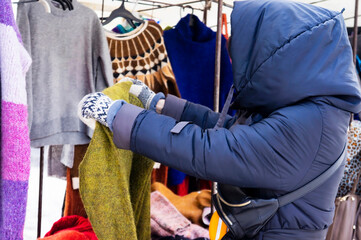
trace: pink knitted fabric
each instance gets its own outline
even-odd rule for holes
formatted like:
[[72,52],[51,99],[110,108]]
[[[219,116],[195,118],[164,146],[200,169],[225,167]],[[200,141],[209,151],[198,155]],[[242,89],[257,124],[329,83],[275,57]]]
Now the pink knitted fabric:
[[178,211],[172,203],[158,191],[151,192],[151,229],[152,235],[157,236],[173,236],[177,235],[182,236],[186,238],[192,239],[204,237],[205,238],[209,238],[209,234],[208,230],[197,225],[192,223]]
[[31,59],[22,45],[21,39],[16,25],[10,0],[0,0],[0,83],[1,93],[0,144],[0,160],[1,174],[0,185],[1,189],[0,198],[0,239],[15,240],[23,239],[23,231],[25,218],[28,183],[30,164],[30,144],[27,121],[27,97],[25,85],[25,75],[31,63]]

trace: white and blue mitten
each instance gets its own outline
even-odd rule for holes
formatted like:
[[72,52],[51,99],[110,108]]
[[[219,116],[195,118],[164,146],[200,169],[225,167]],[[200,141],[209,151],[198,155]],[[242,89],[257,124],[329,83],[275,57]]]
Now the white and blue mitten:
[[110,128],[112,131],[112,123],[117,113],[122,106],[122,105],[126,103],[124,100],[118,100],[114,101],[104,94],[100,92],[92,93],[87,95],[82,98],[78,105],[78,115],[81,120],[88,126],[93,129],[95,129],[95,120],[105,126]]
[[165,99],[165,95],[161,92],[157,93],[157,94],[149,88],[146,84],[141,81],[137,79],[127,78],[125,78],[121,80],[121,82],[126,81],[130,81],[134,84],[130,87],[129,93],[130,93],[137,97],[142,103],[145,109],[153,110],[154,111],[156,110],[156,106],[159,100],[161,99]]

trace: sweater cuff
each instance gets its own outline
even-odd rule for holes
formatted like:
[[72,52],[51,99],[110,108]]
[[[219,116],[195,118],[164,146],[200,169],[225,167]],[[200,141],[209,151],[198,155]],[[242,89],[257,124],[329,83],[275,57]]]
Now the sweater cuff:
[[113,141],[116,146],[121,149],[131,150],[130,149],[130,144],[131,134],[134,122],[140,112],[144,111],[144,109],[131,104],[124,104],[120,109],[116,115],[112,125],[113,131]]
[[181,117],[182,114],[187,101],[183,99],[181,99],[173,95],[169,94],[168,94],[165,100],[165,104],[161,114],[169,116],[177,120],[178,121],[180,121]]
[[153,98],[150,104],[149,110],[157,111],[156,110],[156,106],[159,100],[161,99],[165,99],[165,95],[161,92],[160,92],[156,94]]
[[117,100],[113,102],[109,108],[107,116],[107,123],[109,127],[109,128],[113,133],[112,124],[117,113],[122,106],[123,105],[126,103],[124,100]]

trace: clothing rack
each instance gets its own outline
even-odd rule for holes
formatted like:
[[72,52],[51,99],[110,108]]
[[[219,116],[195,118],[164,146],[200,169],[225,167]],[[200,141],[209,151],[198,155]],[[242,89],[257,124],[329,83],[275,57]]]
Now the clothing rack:
[[[202,2],[205,0],[197,0],[183,3],[177,4],[164,3],[162,2],[150,0],[141,0],[137,3],[139,4],[143,4],[145,1],[147,5],[147,1],[148,2],[155,4],[157,4],[158,5],[154,5],[154,7],[146,9],[142,9],[138,10],[138,12],[142,12],[155,10],[172,7],[179,7],[183,8],[187,6],[190,6],[190,4]],[[195,8],[191,7],[193,8],[191,9],[203,11],[204,9],[199,8]]]
[[[153,8],[137,10],[140,12],[156,10],[164,8],[175,7],[181,7],[183,8],[188,5],[189,6],[191,6],[191,4],[205,2],[205,9],[197,8],[195,8],[191,7],[195,10],[198,10],[203,11],[207,8],[209,11],[210,5],[209,6],[210,1],[220,4],[218,0],[197,0],[191,1],[175,4],[163,2],[152,0],[139,0],[138,3],[138,4],[142,5],[153,6]],[[221,5],[226,7],[233,8],[233,6],[229,4],[223,2],[223,0],[222,0]],[[127,0],[126,1],[127,2],[132,3],[136,3],[135,2]],[[148,4],[151,3],[153,4]]]
[[[139,12],[143,11],[156,10],[161,8],[176,7],[182,7],[189,6],[193,3],[205,2],[205,7],[202,9],[192,8],[192,9],[205,11],[203,18],[205,25],[207,20],[207,12],[210,8],[210,1],[218,3],[217,31],[216,35],[215,66],[214,89],[214,111],[219,113],[219,102],[220,80],[220,76],[221,54],[221,33],[222,11],[222,6],[233,7],[231,5],[223,3],[223,0],[196,0],[189,2],[185,2],[181,4],[176,4],[164,3],[164,6],[157,8],[150,9],[144,10],[140,10]],[[42,208],[43,190],[43,182],[44,160],[44,147],[40,147],[40,162],[39,185],[38,208],[37,234],[37,238],[41,237]],[[137,4],[141,4],[140,2],[148,2],[160,4],[161,2],[156,1],[152,0],[140,0],[139,3]],[[216,190],[216,183],[212,183],[212,195]],[[213,205],[212,207],[212,214],[213,212]]]
[[[179,4],[174,4],[161,2],[153,0],[141,0],[137,3],[139,4],[155,6],[152,8],[140,10],[138,11],[141,12],[155,10],[164,8],[175,7],[179,7],[183,8],[188,5],[195,3],[205,2],[205,6],[204,9],[196,8],[192,8],[195,10],[199,10],[204,11],[203,21],[206,25],[207,19],[207,12],[210,8],[210,3],[214,2],[218,4],[217,20],[217,24],[215,60],[214,92],[214,111],[219,113],[220,75],[221,51],[221,36],[222,8],[223,6],[233,8],[233,6],[229,4],[223,2],[223,0],[196,0]],[[44,151],[44,147],[40,147],[40,162],[39,185],[39,191],[38,212],[37,233],[37,237],[41,237],[41,230],[42,208],[43,185]],[[356,58],[357,44],[357,30],[358,8],[358,0],[355,0],[354,32],[353,41],[353,51],[354,63]],[[216,192],[217,183],[214,181],[212,188],[212,194]],[[321,0],[310,3],[313,4],[329,0]],[[214,209],[212,208],[212,214]]]
[[353,61],[356,65],[357,46],[357,42],[358,28],[358,0],[355,0],[355,8],[354,19],[354,23],[353,40]]

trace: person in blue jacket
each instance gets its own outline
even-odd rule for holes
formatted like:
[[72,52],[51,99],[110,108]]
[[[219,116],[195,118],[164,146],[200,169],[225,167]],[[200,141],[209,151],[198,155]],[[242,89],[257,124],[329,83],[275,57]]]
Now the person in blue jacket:
[[[226,117],[224,124],[221,128],[213,129],[220,115],[207,108],[170,95],[156,94],[139,81],[134,80],[131,90],[142,102],[145,109],[129,104],[122,100],[112,101],[102,93],[95,93],[85,96],[79,105],[82,117],[93,118],[113,130],[115,146],[124,149],[128,149],[193,176],[217,182],[221,185],[229,185],[245,189],[255,197],[266,199],[283,195],[296,189],[318,176],[335,162],[342,152],[346,142],[351,113],[361,112],[361,90],[352,59],[352,54],[342,13],[302,3],[280,0],[247,0],[235,3],[231,18],[231,33],[230,54],[232,59],[235,91],[233,106],[250,117],[244,122],[237,120],[240,115]],[[326,182],[316,189],[293,202],[280,208],[270,220],[253,239],[279,240],[300,239],[324,239],[333,218],[335,196],[343,170],[341,166]]]

